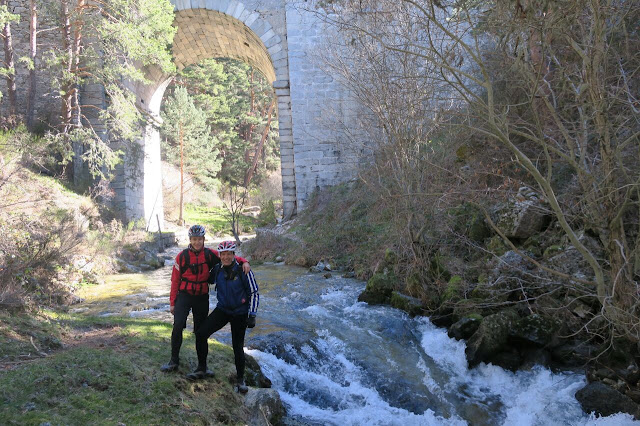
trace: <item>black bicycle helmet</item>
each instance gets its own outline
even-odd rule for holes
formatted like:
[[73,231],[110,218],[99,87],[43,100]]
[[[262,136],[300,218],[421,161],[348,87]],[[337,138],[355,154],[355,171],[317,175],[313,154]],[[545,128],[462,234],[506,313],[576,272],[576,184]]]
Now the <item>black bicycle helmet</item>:
[[194,225],[189,228],[188,235],[190,237],[204,237],[205,235],[205,228],[201,225]]

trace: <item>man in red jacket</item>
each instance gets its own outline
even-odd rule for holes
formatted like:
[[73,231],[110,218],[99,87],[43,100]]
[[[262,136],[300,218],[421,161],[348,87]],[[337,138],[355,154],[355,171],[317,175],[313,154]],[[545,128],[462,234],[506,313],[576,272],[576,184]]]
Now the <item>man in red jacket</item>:
[[[179,363],[179,353],[182,342],[183,329],[186,328],[186,321],[189,311],[193,311],[194,334],[207,317],[209,308],[209,290],[208,286],[209,272],[217,264],[221,262],[217,251],[204,247],[205,229],[200,225],[193,225],[189,230],[189,238],[190,242],[189,247],[177,255],[171,277],[170,310],[174,317],[173,329],[171,337],[171,358],[169,362],[161,367],[161,371],[168,372],[177,370]],[[194,372],[199,376],[213,376],[212,372],[207,369],[205,358],[205,365],[199,364]],[[245,258],[236,257],[237,263],[242,264],[244,273],[249,273],[250,265]],[[204,353],[207,348],[202,346],[201,342],[196,341],[196,350],[198,354]]]

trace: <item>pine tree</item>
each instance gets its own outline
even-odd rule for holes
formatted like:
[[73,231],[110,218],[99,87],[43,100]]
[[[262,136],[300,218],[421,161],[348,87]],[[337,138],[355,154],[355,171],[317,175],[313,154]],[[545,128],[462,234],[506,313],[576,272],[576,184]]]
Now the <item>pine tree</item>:
[[216,143],[221,151],[222,163],[218,178],[220,182],[233,233],[237,241],[239,237],[239,218],[251,190],[256,187],[269,171],[277,169],[279,162],[275,100],[272,87],[262,75],[244,63],[232,60],[218,60],[210,59],[184,70],[178,79],[179,83],[189,89],[200,108],[206,111]]
[[180,204],[179,223],[183,224],[184,171],[194,175],[204,186],[213,186],[216,182],[215,177],[220,167],[219,152],[213,141],[210,128],[207,122],[207,114],[201,109],[197,107],[185,88],[179,86],[174,88],[172,95],[166,101],[162,113],[163,124],[161,131],[165,138],[164,142],[165,156],[173,163],[180,167]]
[[[109,138],[124,141],[132,141],[139,138],[144,118],[136,107],[136,99],[129,87],[138,82],[147,83],[143,69],[148,66],[159,66],[164,72],[171,73],[174,69],[169,48],[176,30],[173,26],[173,5],[167,0],[119,0],[99,1],[77,0],[61,0],[57,2],[46,2],[42,4],[43,13],[57,20],[60,37],[60,45],[47,53],[44,59],[47,65],[56,72],[52,86],[59,92],[61,100],[59,135],[67,144],[74,140],[80,141],[88,148],[83,157],[93,174],[101,174],[104,166],[113,166],[119,160],[102,135],[93,128],[90,118],[97,118],[109,128]],[[99,112],[80,103],[79,94],[80,88],[88,82],[104,86],[108,101],[106,110]]]
[[11,23],[19,21],[19,16],[10,12],[7,5],[7,0],[0,0],[0,25],[1,31],[0,36],[3,40],[5,57],[4,66],[0,67],[0,76],[5,76],[7,83],[7,92],[9,100],[9,115],[14,116],[17,112],[17,103],[15,71],[15,57],[13,43],[13,39],[11,31]]

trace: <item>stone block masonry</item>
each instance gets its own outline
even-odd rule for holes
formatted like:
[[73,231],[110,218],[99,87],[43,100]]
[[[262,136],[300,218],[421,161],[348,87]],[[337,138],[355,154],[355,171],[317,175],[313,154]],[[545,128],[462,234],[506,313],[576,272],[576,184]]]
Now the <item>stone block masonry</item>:
[[[182,68],[209,58],[231,58],[247,62],[262,72],[272,84],[277,98],[283,196],[285,217],[290,217],[303,207],[314,190],[353,178],[358,157],[349,154],[339,129],[354,122],[357,109],[345,90],[319,64],[317,54],[327,38],[335,37],[333,30],[318,20],[313,12],[305,9],[311,7],[308,2],[297,0],[170,0],[174,7],[175,21],[178,31],[172,47],[176,66]],[[160,140],[156,129],[149,125],[131,152],[139,151],[138,155],[126,154],[124,163],[116,168],[112,186],[115,191],[115,207],[123,213],[126,220],[145,219],[151,231],[157,228],[157,217],[163,222],[160,160]],[[157,120],[165,91],[171,77],[152,67],[145,70],[149,83],[131,85],[139,107]],[[37,113],[47,123],[56,122],[59,101],[50,86],[51,78],[39,63]],[[17,57],[25,56],[28,45],[28,0],[9,0],[10,8],[22,15],[21,23],[14,27]],[[85,86],[82,100],[97,107],[106,107],[104,89],[94,84]],[[58,42],[59,34],[50,31],[40,38],[43,45]],[[25,87],[26,69],[18,68],[18,84],[22,91]],[[20,108],[25,109],[26,93],[19,93]],[[101,125],[92,118],[92,124]],[[0,104],[0,112],[6,105]],[[333,113],[336,121],[330,121]]]

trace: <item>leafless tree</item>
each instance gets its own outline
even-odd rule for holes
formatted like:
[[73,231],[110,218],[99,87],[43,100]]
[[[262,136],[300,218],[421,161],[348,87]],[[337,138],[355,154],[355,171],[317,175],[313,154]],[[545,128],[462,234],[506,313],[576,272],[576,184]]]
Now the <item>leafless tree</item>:
[[[640,11],[638,3],[629,1],[574,0],[559,2],[529,0],[512,1],[406,0],[396,1],[348,0],[324,5],[318,14],[349,36],[360,63],[379,64],[394,54],[396,67],[409,60],[411,66],[398,72],[384,75],[374,96],[397,90],[397,81],[412,79],[429,106],[423,114],[437,127],[442,112],[447,122],[464,128],[471,137],[505,148],[548,203],[566,238],[579,252],[590,267],[589,282],[602,307],[601,315],[615,325],[616,332],[637,341],[640,337],[640,325],[637,320],[640,270],[640,164],[638,78],[640,43],[637,33]],[[391,120],[383,114],[397,114],[399,109],[368,96],[367,101],[386,137],[397,135],[397,128],[387,128]],[[579,229],[595,234],[604,248],[604,258],[598,258],[579,236]],[[559,164],[568,167],[571,186],[570,200],[553,184],[558,178]],[[407,116],[411,114],[416,104],[410,92],[401,92]],[[402,152],[395,151],[388,156],[390,165]],[[370,67],[362,71],[375,73],[377,69]],[[425,143],[426,133],[416,139]]]

